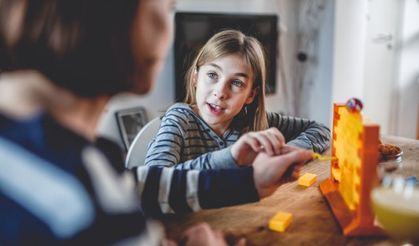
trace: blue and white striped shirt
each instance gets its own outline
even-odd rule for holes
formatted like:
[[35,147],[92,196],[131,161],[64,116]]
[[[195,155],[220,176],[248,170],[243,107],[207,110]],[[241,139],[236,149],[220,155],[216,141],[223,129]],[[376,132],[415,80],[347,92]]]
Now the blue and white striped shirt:
[[[228,170],[180,170],[158,166],[148,167],[144,166],[136,167],[129,171],[124,170],[122,155],[117,144],[102,138],[94,145],[86,139],[65,128],[49,116],[44,114],[23,120],[11,119],[0,114],[0,245],[46,245],[57,244],[84,245],[94,243],[100,245],[127,243],[142,245],[161,245],[160,241],[163,237],[163,230],[154,224],[147,221],[145,216],[173,213],[184,213],[199,210],[203,208],[215,208],[257,201],[259,199],[253,179],[253,167]],[[237,192],[240,188],[247,192]]]
[[[177,103],[169,108],[162,119],[160,128],[155,138],[150,142],[146,159],[145,164],[149,166],[164,166],[168,167],[173,166],[178,169],[214,169],[237,168],[236,162],[231,154],[230,148],[244,132],[236,129],[228,129],[223,136],[218,136],[208,125],[204,120],[195,113],[189,105],[182,103]],[[267,113],[269,127],[277,127],[284,136],[288,145],[296,146],[307,149],[311,149],[316,152],[322,152],[328,148],[330,139],[330,130],[326,127],[316,122],[301,118],[285,116],[275,113]]]

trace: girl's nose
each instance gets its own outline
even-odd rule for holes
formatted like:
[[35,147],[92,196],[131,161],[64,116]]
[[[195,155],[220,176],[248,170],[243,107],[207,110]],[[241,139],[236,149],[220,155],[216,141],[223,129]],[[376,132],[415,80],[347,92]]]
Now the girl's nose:
[[219,81],[215,87],[213,91],[213,95],[216,97],[221,100],[226,98],[228,93],[227,90],[227,83],[223,82],[224,81]]

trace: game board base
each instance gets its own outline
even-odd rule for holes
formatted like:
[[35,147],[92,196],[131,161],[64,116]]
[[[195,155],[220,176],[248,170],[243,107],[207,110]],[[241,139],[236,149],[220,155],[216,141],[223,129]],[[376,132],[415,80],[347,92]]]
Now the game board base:
[[331,179],[327,179],[320,184],[320,189],[323,195],[327,200],[329,205],[345,236],[383,236],[385,235],[384,231],[380,228],[376,226],[371,222],[367,222],[356,219],[355,213],[349,210],[340,194],[338,190],[338,186]]

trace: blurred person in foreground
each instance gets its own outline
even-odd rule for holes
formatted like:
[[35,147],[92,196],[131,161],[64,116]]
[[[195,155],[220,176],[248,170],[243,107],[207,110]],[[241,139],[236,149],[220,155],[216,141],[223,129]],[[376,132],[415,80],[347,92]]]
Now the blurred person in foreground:
[[[117,93],[127,91],[144,94],[150,90],[170,44],[172,33],[172,14],[175,2],[170,0],[111,0],[107,1],[91,0],[0,0],[0,224],[0,244],[7,245],[83,244],[87,243],[102,244],[126,243],[131,244],[159,245],[165,239],[160,224],[147,220],[144,216],[187,212],[253,202],[271,194],[290,175],[284,175],[291,165],[298,165],[310,159],[311,152],[298,149],[284,149],[281,155],[275,156],[253,151],[251,146],[244,146],[241,151],[249,153],[250,167],[231,170],[178,170],[160,167],[139,167],[132,170],[123,170],[123,162],[118,145],[108,140],[95,138],[95,128],[102,111],[110,97]],[[193,245],[225,245],[222,234],[204,223],[187,230],[182,242]]]

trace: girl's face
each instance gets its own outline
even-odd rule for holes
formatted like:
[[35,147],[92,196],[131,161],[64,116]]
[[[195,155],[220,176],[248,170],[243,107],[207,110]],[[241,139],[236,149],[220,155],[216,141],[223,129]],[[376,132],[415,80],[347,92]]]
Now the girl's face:
[[133,76],[134,76],[135,86],[134,91],[141,94],[147,93],[154,82],[168,51],[169,45],[172,40],[173,24],[173,14],[176,0],[140,0],[136,17],[134,19],[131,31],[131,45],[136,66]]
[[231,54],[214,60],[205,64],[200,67],[198,72],[194,76],[194,81],[196,88],[196,94],[197,112],[200,116],[217,134],[222,135],[228,128],[234,117],[242,110],[243,106],[252,102],[256,94],[256,90],[252,89],[254,76],[251,66],[238,54]]

